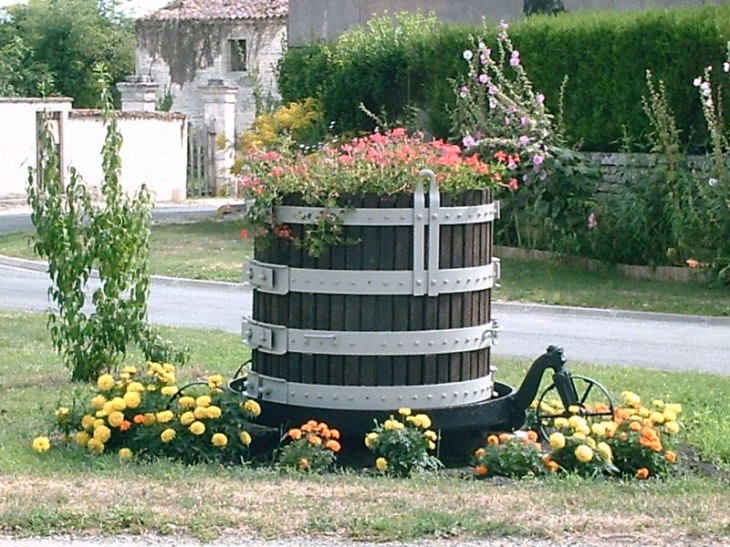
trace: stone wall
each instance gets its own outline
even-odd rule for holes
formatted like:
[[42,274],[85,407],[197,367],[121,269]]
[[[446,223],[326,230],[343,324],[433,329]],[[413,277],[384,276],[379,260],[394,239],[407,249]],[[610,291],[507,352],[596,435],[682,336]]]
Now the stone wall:
[[[168,93],[173,97],[171,110],[185,114],[193,126],[202,128],[204,120],[204,100],[199,87],[207,85],[210,80],[223,80],[225,85],[237,87],[235,128],[239,132],[249,128],[254,118],[255,110],[254,89],[257,84],[264,96],[278,97],[274,72],[286,39],[286,21],[281,18],[262,21],[218,21],[213,24],[207,23],[214,30],[201,32],[205,36],[198,38],[185,26],[176,26],[167,22],[147,21],[139,24],[137,30],[136,75],[147,77],[158,86],[156,93],[159,101]],[[246,40],[247,70],[239,72],[229,71],[230,51],[227,40]],[[194,26],[195,22],[184,22]]]

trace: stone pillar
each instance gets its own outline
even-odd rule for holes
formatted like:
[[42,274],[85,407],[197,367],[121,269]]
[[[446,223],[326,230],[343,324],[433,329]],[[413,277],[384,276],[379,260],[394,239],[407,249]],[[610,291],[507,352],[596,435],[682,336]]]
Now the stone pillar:
[[[214,167],[216,192],[218,192],[230,182],[231,178],[230,170],[233,165],[235,157],[232,145],[235,137],[235,113],[236,95],[238,90],[237,86],[226,85],[222,79],[210,79],[208,84],[200,87],[204,105],[203,117],[205,129],[208,135],[215,140]],[[229,195],[235,196],[235,189],[229,185]]]
[[157,100],[156,93],[159,86],[148,76],[133,75],[126,78],[124,82],[117,83],[116,87],[119,91],[121,95],[122,111],[147,112],[152,112],[156,111]]

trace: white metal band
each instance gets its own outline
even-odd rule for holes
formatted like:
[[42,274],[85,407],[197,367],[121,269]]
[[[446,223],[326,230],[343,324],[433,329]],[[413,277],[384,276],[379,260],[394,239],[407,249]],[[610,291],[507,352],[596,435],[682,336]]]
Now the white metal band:
[[477,379],[459,382],[410,386],[341,386],[290,382],[284,379],[259,374],[253,371],[248,371],[244,392],[248,397],[293,406],[354,410],[395,410],[401,407],[412,407],[425,410],[468,405],[482,402],[491,398],[493,393],[493,380],[491,375]]
[[424,294],[424,289],[427,285],[429,295],[434,296],[444,293],[456,293],[486,290],[496,286],[500,275],[499,259],[493,258],[491,264],[476,267],[436,270],[428,279],[416,278],[411,270],[335,270],[292,268],[285,266],[252,260],[244,267],[244,278],[259,291],[276,294],[287,294],[291,292],[299,292],[323,294],[378,295],[412,295],[417,293]]
[[483,325],[453,329],[410,331],[333,331],[298,329],[264,323],[248,318],[242,318],[242,340],[247,346],[268,353],[283,355],[289,352],[309,354],[370,356],[392,356],[458,353],[483,349],[492,346],[499,328],[495,321]]
[[[277,222],[283,224],[313,224],[324,215],[344,225],[377,226],[413,226],[417,215],[412,208],[396,208],[386,209],[364,208],[349,209],[343,208],[329,209],[318,207],[292,206],[276,206],[273,211]],[[491,203],[471,206],[441,207],[437,220],[440,225],[482,223],[494,221],[500,214],[499,202],[495,201]],[[429,224],[429,217],[424,215],[423,222]]]

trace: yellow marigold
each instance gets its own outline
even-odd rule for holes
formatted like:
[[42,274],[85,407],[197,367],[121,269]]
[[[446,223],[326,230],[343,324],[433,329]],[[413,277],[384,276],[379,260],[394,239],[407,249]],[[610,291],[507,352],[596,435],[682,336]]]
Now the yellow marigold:
[[97,428],[105,425],[105,421],[102,419],[95,419],[92,425],[93,430],[94,429],[98,429]]
[[114,397],[111,402],[112,402],[113,409],[118,411],[122,411],[126,409],[126,405],[125,400],[121,397]]
[[55,416],[58,422],[61,423],[65,422],[68,418],[70,413],[70,410],[66,407],[59,407],[55,412]]
[[162,365],[163,371],[167,373],[174,372],[175,370],[175,366],[169,363],[163,363]]
[[412,412],[411,408],[403,407],[399,409],[398,408],[398,413],[402,416],[410,416]]
[[577,428],[576,427],[575,433],[579,433],[584,435],[586,436],[590,435],[592,431],[590,427],[586,424],[585,426],[581,426]]
[[674,435],[680,432],[680,428],[679,424],[675,421],[667,421],[669,422],[665,422],[664,427],[665,432],[671,435]]
[[105,446],[103,442],[97,439],[93,438],[88,441],[87,446],[88,450],[96,455],[101,454],[104,450]]
[[239,439],[242,444],[246,446],[250,445],[252,441],[252,438],[250,434],[246,431],[241,431],[239,434]]
[[109,415],[107,419],[110,426],[117,428],[121,425],[124,420],[124,414],[118,411],[114,411]]
[[[388,419],[384,422],[383,426],[385,430],[394,430],[397,428],[396,424],[401,423],[396,420],[392,419]],[[409,421],[413,421],[410,418],[414,418],[415,420],[415,417],[409,417]]]
[[81,446],[86,446],[88,443],[91,437],[88,432],[84,431],[81,431],[76,433],[75,439],[77,444]]
[[591,448],[594,449],[596,448],[596,440],[591,437],[587,437],[585,440],[587,445]]
[[207,395],[202,395],[196,398],[196,405],[199,407],[204,407],[202,408],[208,407],[211,403],[211,397]]
[[559,450],[565,447],[566,441],[565,437],[562,433],[558,432],[553,432],[549,437],[549,442],[551,447],[555,450]]
[[219,433],[214,433],[211,438],[211,443],[216,447],[220,448],[225,447],[228,443],[228,439],[225,434]]
[[132,458],[133,454],[130,448],[121,448],[118,453],[118,456],[120,460],[125,461],[129,460]]
[[82,428],[86,430],[93,428],[94,423],[95,419],[93,416],[87,414],[82,417],[81,424]]
[[103,395],[97,395],[91,398],[91,406],[96,410],[102,409],[107,400]]
[[137,381],[133,381],[128,384],[126,388],[127,393],[131,392],[140,393],[144,392],[145,388],[143,384]]
[[671,403],[667,403],[664,408],[664,412],[665,411],[673,412],[676,416],[682,412],[682,406],[681,404]]
[[375,444],[379,437],[377,433],[373,432],[366,434],[364,442],[367,448],[372,448]]
[[658,408],[663,408],[665,404],[664,401],[658,399],[654,399],[653,401],[652,399],[652,405]]
[[432,423],[430,418],[425,414],[417,414],[416,417],[417,418],[419,423],[413,425],[417,425],[423,429],[427,429],[431,427]]
[[651,413],[649,417],[652,423],[655,424],[660,424],[664,423],[665,419],[665,417],[663,413],[654,411],[656,412]]
[[109,374],[102,374],[97,380],[97,385],[100,390],[104,391],[108,391],[112,389],[115,385],[115,381],[113,377]]
[[576,459],[582,463],[587,463],[591,461],[594,456],[594,452],[589,446],[585,445],[579,445],[575,450],[574,454],[575,454]]
[[625,391],[621,394],[626,405],[633,407],[637,407],[641,404],[641,400],[639,396],[633,392],[629,391]]
[[423,433],[424,437],[434,442],[438,440],[438,435],[435,431],[431,430],[428,430]]
[[667,410],[665,406],[665,409],[663,413],[664,418],[666,422],[672,422],[677,420],[677,414],[671,410]]
[[605,436],[606,432],[606,430],[605,426],[601,423],[591,424],[591,432],[595,435],[599,437],[601,437]]
[[102,443],[106,443],[111,436],[111,430],[103,425],[96,428],[93,433],[93,438],[97,440]]
[[168,423],[174,419],[174,414],[172,411],[168,410],[163,410],[165,411],[161,411],[156,414],[156,421],[159,423]]
[[98,410],[100,411],[96,411],[95,416],[98,418],[103,418],[107,416],[109,412],[108,412],[105,410]]
[[203,423],[199,421],[194,421],[189,427],[190,432],[193,434],[198,436],[203,434],[204,433],[206,429],[204,424]]
[[428,441],[427,445],[429,450],[435,450],[436,446],[436,445],[433,441],[429,440]]
[[178,404],[181,409],[189,409],[195,407],[196,403],[194,398],[189,396],[183,396],[178,399]]
[[575,438],[580,440],[584,440],[588,437],[587,436],[585,433],[581,432],[575,432],[573,436]]
[[144,419],[142,423],[144,427],[149,427],[155,424],[156,420],[156,417],[154,413],[145,413],[144,415]]
[[160,380],[164,383],[168,385],[172,385],[176,383],[176,377],[174,373],[170,372],[167,372],[160,375]]
[[161,434],[160,433],[160,438],[163,443],[168,443],[172,441],[176,436],[176,432],[175,430],[171,428],[166,428],[168,429],[163,430]]
[[127,373],[122,372],[120,375],[120,379],[126,381],[127,381],[130,379],[131,375]]
[[579,414],[581,410],[580,406],[576,405],[572,405],[568,407],[568,411],[572,414]]
[[32,443],[32,447],[36,452],[41,453],[47,452],[50,448],[51,444],[49,438],[45,436],[39,436],[34,439]]
[[188,411],[183,413],[180,417],[180,423],[184,426],[188,426],[196,420],[196,417],[194,413],[190,411]]
[[157,386],[154,384],[148,384],[146,388],[147,391],[152,392],[156,391],[157,390]]
[[203,420],[207,418],[208,416],[207,408],[205,407],[196,407],[193,411],[195,418],[199,420]]
[[[110,400],[103,404],[103,407],[99,410],[104,413],[106,413],[103,415],[107,415],[109,414],[115,410],[113,402]],[[98,416],[99,412],[97,412]]]
[[224,380],[222,376],[223,375],[216,374],[208,377],[208,380],[207,378],[209,388],[212,389],[218,388],[223,384]]
[[596,450],[601,458],[608,462],[611,462],[613,458],[612,451],[609,445],[605,442],[601,442],[596,445]]
[[580,416],[574,415],[568,419],[569,426],[576,430],[580,428],[586,428],[587,424],[586,419]]
[[261,413],[261,408],[258,402],[252,399],[249,399],[243,403],[243,409],[255,417],[259,416]]
[[386,471],[388,468],[388,463],[385,457],[379,457],[378,459],[377,457],[375,464],[377,469],[382,472]]
[[569,427],[569,423],[567,419],[563,417],[559,417],[554,420],[554,425],[556,428],[561,429]]
[[175,395],[178,391],[178,387],[174,385],[169,385],[161,388],[161,394],[167,396],[171,396]]
[[135,409],[139,407],[141,403],[141,397],[139,392],[133,391],[127,391],[124,396],[123,400],[127,408],[131,409]]
[[221,414],[222,416],[222,411],[220,407],[214,405],[210,405],[206,410],[206,417],[210,419],[215,419],[220,418]]
[[137,367],[133,365],[128,365],[123,367],[122,372],[128,374],[133,375],[137,373],[138,371]]

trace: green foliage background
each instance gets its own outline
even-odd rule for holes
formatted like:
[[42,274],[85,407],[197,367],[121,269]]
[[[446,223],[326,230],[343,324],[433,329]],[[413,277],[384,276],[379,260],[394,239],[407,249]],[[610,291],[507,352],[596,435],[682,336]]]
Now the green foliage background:
[[131,21],[118,14],[117,2],[110,0],[32,0],[27,4],[7,7],[8,16],[0,19],[0,95],[25,96],[59,95],[72,97],[76,108],[97,107],[101,88],[92,68],[102,62],[115,83],[134,72],[134,32]]
[[[649,127],[641,107],[641,97],[646,95],[645,70],[650,69],[657,79],[665,82],[684,144],[702,151],[707,137],[702,114],[692,82],[708,63],[720,69],[730,35],[730,5],[660,10],[619,12],[567,13],[556,16],[531,16],[511,26],[508,32],[537,91],[544,93],[549,111],[559,112],[560,89],[566,75],[568,79],[563,103],[568,140],[586,150],[614,151],[627,141],[643,146]],[[473,49],[476,38],[481,38],[489,45],[495,44],[498,30],[492,21],[485,27],[469,27],[442,23],[430,18],[399,14],[397,28],[386,17],[369,22],[369,28],[350,31],[335,42],[291,49],[281,61],[279,85],[284,102],[299,100],[310,96],[322,100],[327,121],[335,121],[339,132],[371,130],[375,122],[357,108],[360,103],[391,120],[412,119],[414,108],[429,113],[418,121],[433,134],[447,138],[451,129],[449,112],[455,101],[454,86],[463,80],[466,66],[461,56],[465,49]]]

